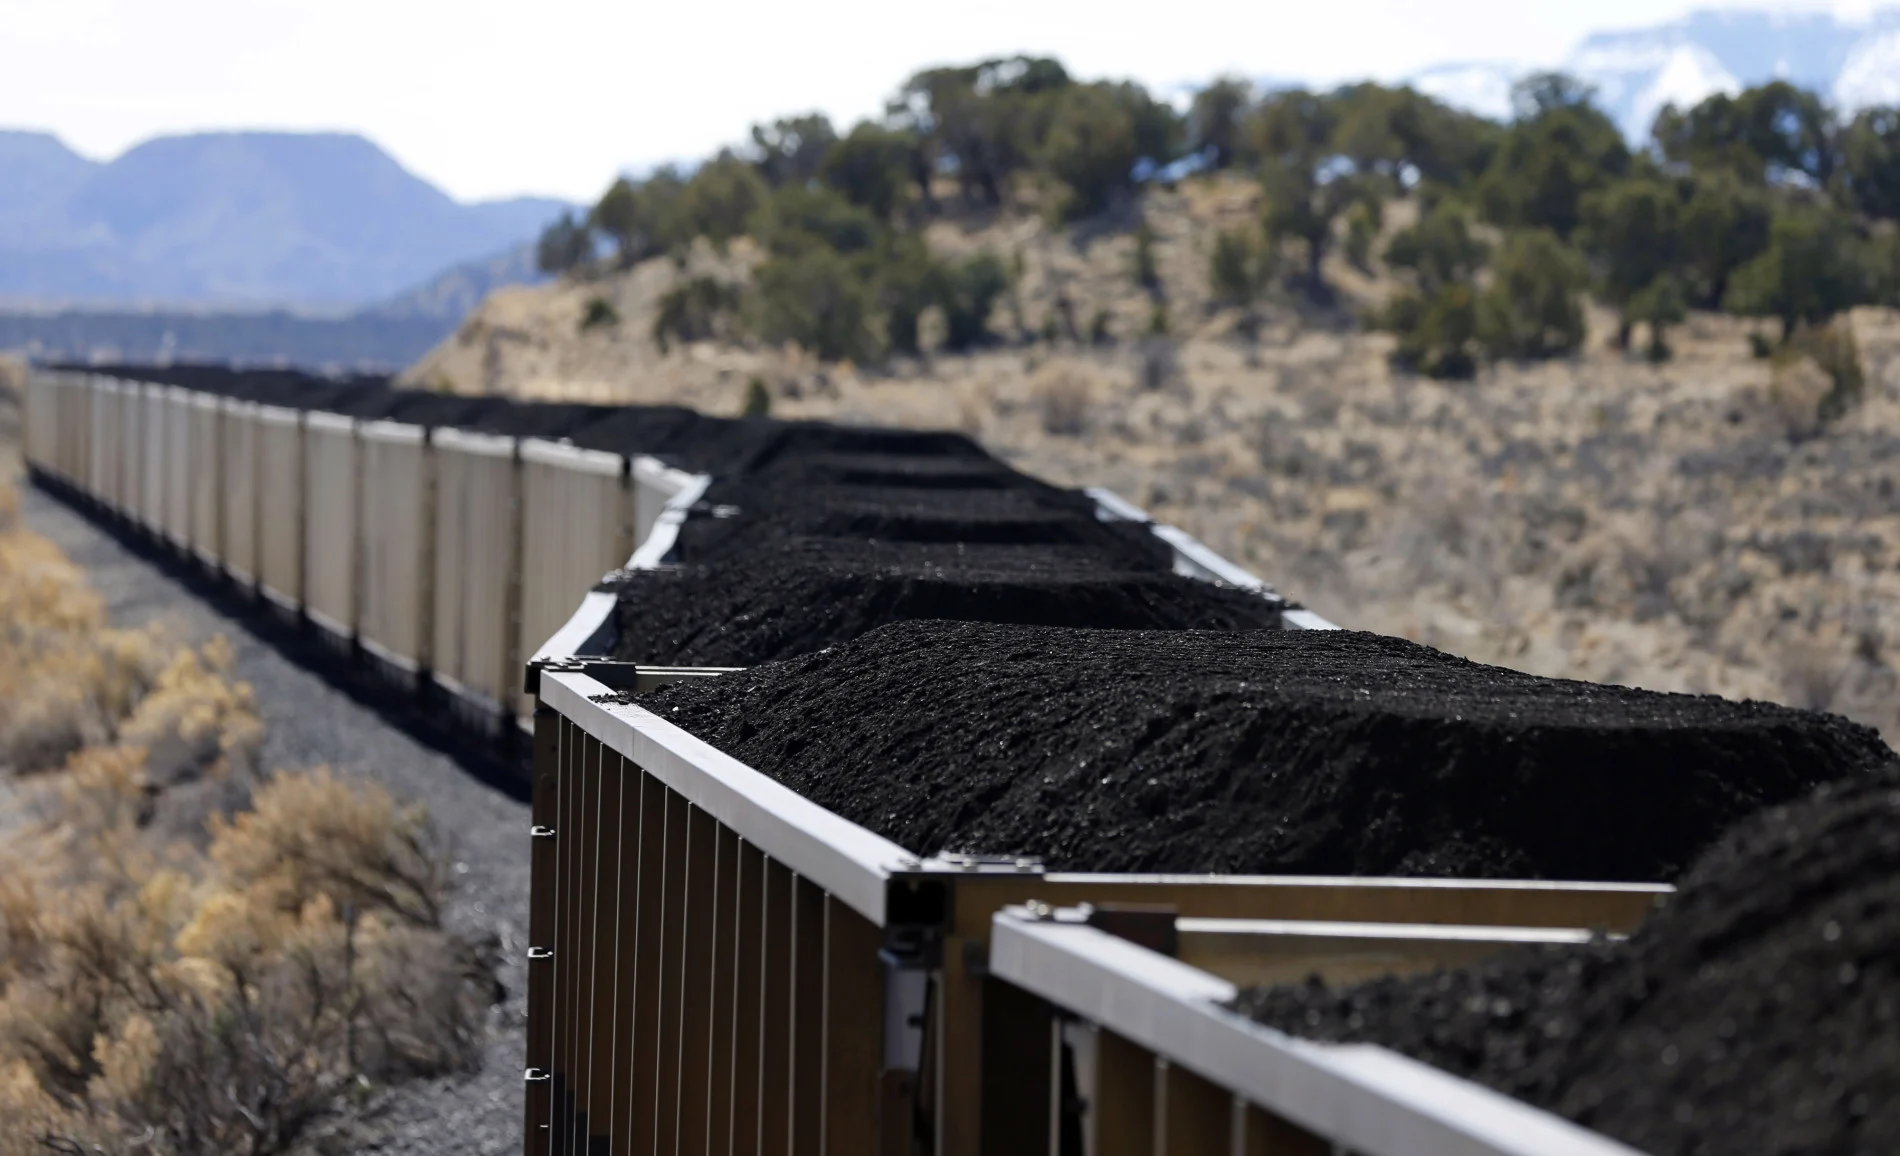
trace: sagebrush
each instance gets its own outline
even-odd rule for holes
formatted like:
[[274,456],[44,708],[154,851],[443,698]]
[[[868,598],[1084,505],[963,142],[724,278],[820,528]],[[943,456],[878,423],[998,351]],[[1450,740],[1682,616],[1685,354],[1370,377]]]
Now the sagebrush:
[[259,777],[255,764],[264,733],[249,688],[231,678],[232,650],[219,639],[198,648],[169,646],[159,632],[109,629],[101,602],[51,543],[20,528],[13,494],[0,493],[0,735],[0,769],[19,808],[0,832],[0,1120],[0,1156],[55,1153],[272,1154],[346,1142],[352,1110],[376,1085],[467,1069],[476,1063],[496,982],[488,953],[443,927],[450,850],[426,814],[374,786],[320,769]]

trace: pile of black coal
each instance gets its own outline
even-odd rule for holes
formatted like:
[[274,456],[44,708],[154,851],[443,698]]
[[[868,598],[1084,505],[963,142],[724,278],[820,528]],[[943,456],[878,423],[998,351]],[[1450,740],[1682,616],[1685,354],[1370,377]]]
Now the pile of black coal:
[[1643,881],[1671,879],[1736,818],[1891,759],[1876,732],[1833,716],[1769,705],[1541,678],[1469,662],[1402,640],[1357,632],[1087,630],[923,621],[897,624],[797,659],[665,688],[641,703],[824,806],[921,854],[942,850],[1041,856],[1052,868],[1109,871],[1453,875]]
[[1515,951],[1476,967],[1329,989],[1320,983],[1247,991],[1238,1009],[1287,1032],[1325,1039],[1378,1043],[1560,1114],[1658,1156],[1723,1153],[1814,1154],[1900,1152],[1900,777],[1889,771],[1823,786],[1803,801],[1765,811],[1736,826],[1685,875],[1676,894],[1625,942]]
[[720,564],[628,573],[617,582],[617,657],[658,665],[748,666],[831,647],[895,622],[931,619],[1083,628],[1153,630],[1271,630],[1280,623],[1280,605],[1259,595],[1181,577],[1158,567],[1132,567],[1113,550],[1082,546],[861,541],[774,535],[744,551],[730,550]]

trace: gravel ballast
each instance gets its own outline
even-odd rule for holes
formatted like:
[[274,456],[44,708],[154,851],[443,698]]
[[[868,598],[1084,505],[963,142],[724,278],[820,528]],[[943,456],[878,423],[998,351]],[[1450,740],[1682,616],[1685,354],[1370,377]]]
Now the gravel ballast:
[[1320,983],[1247,991],[1238,1010],[1292,1033],[1323,1039],[1378,1043],[1573,1119],[1658,1156],[1701,1154],[1889,1153],[1900,1151],[1900,778],[1890,773],[1850,783],[1828,784],[1803,801],[1764,812],[1739,825],[1695,864],[1670,900],[1626,942],[1518,951],[1473,968],[1329,989]]
[[1764,704],[1545,679],[1465,661],[1403,640],[1341,630],[1188,632],[1069,630],[973,623],[904,622],[802,658],[664,688],[639,702],[831,810],[923,855],[941,850],[1039,856],[1054,870],[1441,875],[1643,881],[1672,879],[1734,820],[1830,780],[1853,777],[1893,757],[1874,731],[1837,717]]

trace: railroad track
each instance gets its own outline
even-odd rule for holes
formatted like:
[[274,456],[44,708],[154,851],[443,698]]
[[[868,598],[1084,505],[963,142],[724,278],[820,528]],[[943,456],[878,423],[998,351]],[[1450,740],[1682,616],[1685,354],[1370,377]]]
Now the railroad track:
[[[1264,1028],[1227,1008],[1238,986],[1320,975],[1342,980],[1461,963],[1525,942],[1563,943],[1630,931],[1670,888],[1661,884],[1050,871],[1038,858],[921,854],[825,808],[641,705],[641,692],[723,669],[616,657],[621,595],[612,584],[666,573],[721,482],[706,446],[741,434],[714,429],[668,465],[659,423],[585,407],[453,406],[383,393],[377,414],[349,413],[355,394],[286,375],[271,383],[203,369],[169,375],[197,388],[112,373],[37,370],[28,382],[24,448],[35,481],[239,588],[349,663],[504,751],[524,743],[534,809],[525,1151],[535,1154],[634,1152],[1122,1155],[1356,1152],[1371,1156],[1465,1153],[1609,1155],[1630,1149],[1538,1110],[1375,1047],[1312,1044]],[[1271,604],[1283,628],[1330,628],[1233,563],[1104,491],[1087,491],[1094,519],[1158,542],[1174,573]],[[606,420],[651,433],[586,437]]]

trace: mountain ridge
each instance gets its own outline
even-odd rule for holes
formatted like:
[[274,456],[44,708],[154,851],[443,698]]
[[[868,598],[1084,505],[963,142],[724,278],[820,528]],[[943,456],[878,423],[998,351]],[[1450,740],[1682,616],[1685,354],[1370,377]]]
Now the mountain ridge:
[[347,133],[223,132],[157,137],[103,163],[83,158],[48,133],[0,131],[0,163],[9,175],[0,192],[0,298],[81,305],[344,309],[367,306],[415,289],[454,267],[517,248],[569,205],[552,199],[527,197],[463,204],[411,172],[367,138]]

